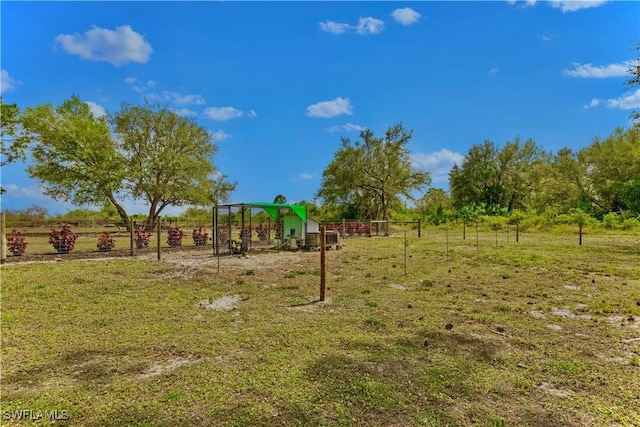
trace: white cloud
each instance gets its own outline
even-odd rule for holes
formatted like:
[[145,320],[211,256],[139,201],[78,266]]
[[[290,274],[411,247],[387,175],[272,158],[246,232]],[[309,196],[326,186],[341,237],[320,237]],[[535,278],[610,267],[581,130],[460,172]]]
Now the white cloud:
[[324,31],[333,34],[337,35],[345,33],[351,28],[349,24],[338,23],[331,21],[327,21],[325,22],[320,22],[320,28]]
[[210,132],[211,137],[212,135],[213,141],[214,143],[218,142],[223,141],[231,137],[232,136],[228,134],[222,130],[217,130],[219,131],[214,131]]
[[536,6],[537,0],[516,0],[507,0],[506,2],[511,5],[517,5],[523,8]]
[[447,182],[449,173],[454,164],[461,164],[465,156],[444,148],[439,151],[427,154],[423,153],[415,153],[411,155],[411,162],[413,167],[427,170],[431,173],[433,182]]
[[55,37],[55,41],[63,50],[70,54],[79,56],[87,60],[107,62],[117,66],[130,62],[146,63],[153,51],[151,46],[142,35],[136,32],[128,25],[123,25],[111,30],[94,26],[83,34],[61,34]]
[[[554,8],[559,9],[564,13],[569,12],[573,12],[582,9],[596,7],[603,5],[610,0],[549,0],[544,2]],[[537,0],[507,0],[507,4],[515,5],[522,8],[531,7],[535,6],[538,2]]]
[[245,112],[229,106],[230,107],[210,107],[205,109],[203,113],[204,116],[217,121],[225,121],[241,117],[248,117],[253,118],[257,117],[257,113],[253,110],[249,110],[248,112]]
[[626,76],[632,61],[625,61],[627,62],[611,64],[600,66],[594,66],[591,64],[585,64],[573,63],[574,70],[564,69],[563,73],[572,77],[591,78],[598,78],[619,77]]
[[141,81],[135,77],[126,77],[124,82],[131,85],[133,90],[139,93],[143,93],[156,86],[154,80],[148,80],[146,83]]
[[395,21],[403,25],[403,26],[407,26],[418,22],[421,18],[421,14],[410,8],[400,8],[393,11],[391,15]]
[[204,100],[200,95],[192,94],[183,94],[176,92],[163,91],[162,93],[164,98],[176,104],[181,105],[190,105],[192,104],[197,105],[201,105],[206,104]]
[[350,115],[352,114],[352,107],[350,103],[350,99],[348,98],[337,97],[336,99],[329,101],[325,101],[314,104],[307,107],[307,117],[329,118],[343,114]]
[[[160,94],[154,93],[147,93],[146,98],[152,101],[156,101],[176,104],[177,105],[202,105],[206,103],[202,96],[195,94],[184,94],[177,92],[163,90]],[[135,86],[134,90],[138,91]],[[141,92],[145,90],[141,90]]]
[[294,177],[292,180],[295,181],[301,181],[310,180],[314,178],[314,174],[305,172],[302,172]]
[[89,106],[90,110],[94,116],[94,117],[98,118],[106,116],[106,111],[104,107],[94,102],[90,101],[86,101],[85,103]]
[[7,92],[13,91],[21,82],[16,80],[10,76],[6,70],[2,69],[0,72],[0,94]]
[[588,108],[592,108],[597,106],[600,104],[600,100],[596,98],[593,98],[590,103],[583,106],[585,107],[582,107],[586,109]]
[[636,109],[640,108],[640,89],[638,89],[633,93],[616,98],[606,99],[599,99],[595,98],[591,100],[589,104],[584,105],[583,108],[591,108],[596,107],[602,104],[605,104],[607,108],[616,108],[626,110]]
[[499,70],[496,68],[492,68],[489,70],[489,74],[494,74],[498,73]]
[[607,0],[548,0],[551,7],[560,9],[564,13],[569,12],[573,12],[582,9],[596,7],[603,5],[609,1]]
[[355,29],[358,34],[377,34],[381,32],[384,28],[384,22],[380,20],[376,19],[372,17],[363,17],[365,18],[360,18],[358,23]]
[[336,125],[329,127],[331,128],[326,129],[327,131],[332,133],[341,131],[348,132],[359,132],[365,130],[366,128],[359,125],[353,124],[351,123],[347,123],[343,125]]
[[637,89],[634,93],[624,96],[618,98],[610,99],[606,100],[606,104],[608,108],[617,108],[627,110],[640,108],[640,89]]
[[372,17],[361,17],[356,25],[352,25],[345,23],[339,23],[332,21],[319,22],[319,26],[324,31],[336,35],[344,34],[352,30],[361,35],[368,34],[377,34],[384,30],[384,22]]
[[196,112],[185,107],[173,111],[180,116],[184,117],[189,116],[193,116],[197,114]]

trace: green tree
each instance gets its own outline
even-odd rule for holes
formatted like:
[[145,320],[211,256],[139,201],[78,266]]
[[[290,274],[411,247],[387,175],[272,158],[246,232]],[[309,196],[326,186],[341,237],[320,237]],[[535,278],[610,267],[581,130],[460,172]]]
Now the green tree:
[[23,131],[21,124],[20,108],[15,104],[5,104],[0,97],[0,165],[3,166],[18,160],[25,160],[25,151],[29,142],[29,137]]
[[128,199],[143,199],[150,205],[145,227],[152,228],[163,209],[170,205],[178,206],[187,204],[206,205],[211,199],[211,193],[214,183],[211,177],[217,172],[212,162],[216,149],[207,130],[165,108],[151,106],[135,107],[125,104],[113,117],[114,138],[105,118],[94,118],[88,106],[75,95],[58,107],[45,105],[25,110],[22,125],[32,133],[35,142],[33,152],[34,165],[28,168],[29,174],[43,183],[46,193],[55,199],[70,201],[76,205],[113,206],[128,227],[129,217],[121,201]]
[[279,194],[274,198],[273,203],[280,204],[286,204],[287,202],[287,200],[285,196],[281,194]]
[[447,193],[443,189],[435,188],[430,188],[425,195],[416,202],[416,211],[421,218],[427,220],[433,224],[436,225],[446,222],[447,218],[451,213],[452,207],[451,200]]
[[125,189],[135,198],[141,198],[149,204],[146,229],[153,228],[158,217],[167,206],[180,206],[192,204],[201,206],[210,203],[215,182],[211,178],[217,171],[213,164],[213,159],[218,147],[212,143],[212,136],[206,129],[166,108],[153,105],[133,106],[125,103],[113,118],[114,129],[119,141],[119,151],[123,153],[126,160],[126,178]]
[[584,151],[575,152],[568,148],[563,148],[550,158],[548,162],[541,169],[539,184],[532,191],[530,208],[538,212],[551,210],[559,212],[566,212],[579,205],[590,205],[594,199],[587,172],[589,168]]
[[115,207],[121,219],[128,224],[128,216],[117,196],[123,189],[126,172],[127,159],[118,150],[107,123],[103,118],[95,118],[87,105],[75,95],[59,106],[44,105],[24,110],[22,119],[23,125],[32,135],[34,142],[32,153],[34,164],[27,169],[31,177],[39,180],[45,188],[45,193],[55,199],[71,202],[77,205],[93,205],[100,206],[108,202]]
[[544,164],[545,158],[541,149],[530,139],[523,143],[518,136],[512,141],[507,141],[502,148],[497,147],[491,140],[472,146],[460,166],[454,165],[449,175],[452,203],[457,208],[470,204],[485,204],[489,212],[509,211],[526,206],[538,180],[540,168]]
[[595,138],[591,145],[583,150],[588,165],[586,171],[590,186],[595,194],[590,201],[605,212],[615,212],[629,210],[640,214],[640,126],[635,126],[626,130],[618,128],[610,135],[603,140]]
[[343,137],[341,147],[335,154],[333,160],[324,171],[321,187],[316,196],[331,205],[343,204],[355,209],[364,217],[388,220],[391,209],[405,200],[414,200],[412,193],[431,183],[429,172],[412,168],[407,143],[412,139],[412,131],[407,131],[400,122],[388,128],[383,138],[376,138],[371,130],[367,130],[360,132],[360,140],[353,143],[347,138]]
[[212,182],[210,189],[210,193],[209,200],[214,206],[228,201],[230,195],[235,189],[238,183],[229,181],[227,175],[217,173],[213,175]]

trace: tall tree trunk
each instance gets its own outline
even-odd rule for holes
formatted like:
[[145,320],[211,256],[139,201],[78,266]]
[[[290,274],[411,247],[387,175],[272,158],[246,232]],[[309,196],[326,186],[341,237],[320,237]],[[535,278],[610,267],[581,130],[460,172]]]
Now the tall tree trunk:
[[129,232],[131,231],[129,218],[127,213],[123,206],[119,204],[112,194],[107,194],[106,196],[115,208],[122,221],[124,222],[126,228]]

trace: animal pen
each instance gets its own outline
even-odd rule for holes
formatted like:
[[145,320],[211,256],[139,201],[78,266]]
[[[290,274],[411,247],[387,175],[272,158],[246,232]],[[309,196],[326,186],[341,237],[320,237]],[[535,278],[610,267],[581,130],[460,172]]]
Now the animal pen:
[[214,206],[213,217],[213,244],[214,254],[236,254],[245,253],[252,250],[273,249],[286,249],[293,250],[310,248],[317,243],[316,235],[319,230],[319,222],[307,218],[307,210],[305,206],[286,204],[256,202],[254,203],[224,204]]

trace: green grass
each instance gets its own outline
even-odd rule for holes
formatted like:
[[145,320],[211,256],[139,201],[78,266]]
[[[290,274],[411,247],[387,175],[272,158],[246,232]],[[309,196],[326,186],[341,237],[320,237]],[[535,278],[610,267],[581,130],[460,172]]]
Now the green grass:
[[[243,266],[230,264],[236,257],[222,257],[220,274],[207,253],[175,253],[160,260],[122,259],[25,264],[13,263],[2,265],[2,412],[16,410],[69,410],[67,425],[106,426],[134,425],[143,426],[204,425],[237,426],[275,425],[376,426],[561,426],[640,425],[637,409],[640,392],[640,342],[622,342],[640,336],[640,239],[636,236],[590,236],[580,248],[571,236],[522,234],[520,243],[502,241],[495,249],[495,236],[488,232],[477,251],[475,237],[464,240],[450,232],[447,255],[443,230],[431,229],[409,243],[405,276],[402,240],[384,238],[345,240],[345,249],[328,251],[327,302],[319,305],[318,253],[254,255]],[[204,299],[212,301],[226,295],[242,297],[234,311],[209,311],[197,305]],[[262,256],[283,258],[282,264],[260,265]],[[189,266],[171,261],[178,257],[200,256]],[[572,313],[574,317],[551,314],[554,308]]]

